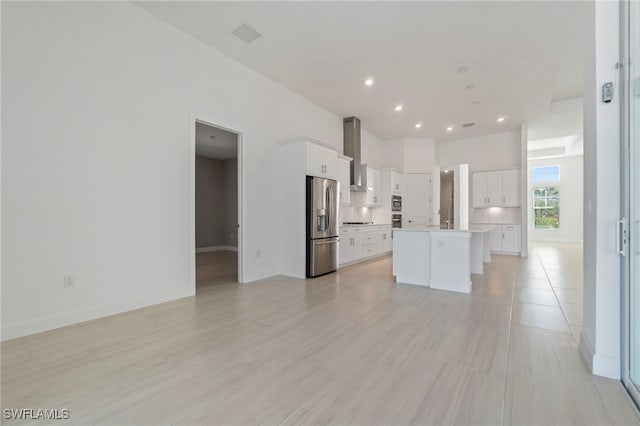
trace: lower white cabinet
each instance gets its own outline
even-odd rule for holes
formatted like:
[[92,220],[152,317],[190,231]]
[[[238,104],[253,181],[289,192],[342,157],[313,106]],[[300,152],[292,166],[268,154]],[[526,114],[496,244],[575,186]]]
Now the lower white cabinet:
[[491,251],[507,254],[520,254],[521,250],[520,238],[521,234],[521,229],[520,225],[511,225],[504,224],[496,226],[494,230],[490,231],[491,239]]
[[387,253],[392,250],[391,229],[390,225],[372,225],[374,226],[351,227],[341,227],[340,232],[339,259],[339,265],[355,262],[379,255]]

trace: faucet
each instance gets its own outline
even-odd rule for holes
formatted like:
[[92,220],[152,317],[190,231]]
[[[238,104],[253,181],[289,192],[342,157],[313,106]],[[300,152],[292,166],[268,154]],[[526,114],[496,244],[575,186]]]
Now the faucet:
[[445,210],[447,214],[447,218],[444,222],[447,226],[446,230],[447,229],[451,229],[451,223],[450,212],[448,208],[440,208],[438,212],[439,216],[441,214],[442,210]]

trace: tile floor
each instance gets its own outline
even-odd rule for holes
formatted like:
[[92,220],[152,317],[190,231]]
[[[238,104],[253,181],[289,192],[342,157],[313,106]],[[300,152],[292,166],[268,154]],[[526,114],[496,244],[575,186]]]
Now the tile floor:
[[72,418],[54,424],[81,425],[156,425],[173,424],[278,425],[282,424],[395,425],[640,425],[640,421],[620,382],[590,375],[578,351],[576,337],[580,329],[581,274],[579,246],[534,246],[528,259],[496,255],[483,276],[473,276],[473,293],[459,294],[394,283],[389,256],[343,268],[337,273],[311,280],[276,277],[245,285],[234,283],[229,265],[213,265],[216,255],[199,256],[198,295],[191,297],[2,343],[2,408],[68,408]]

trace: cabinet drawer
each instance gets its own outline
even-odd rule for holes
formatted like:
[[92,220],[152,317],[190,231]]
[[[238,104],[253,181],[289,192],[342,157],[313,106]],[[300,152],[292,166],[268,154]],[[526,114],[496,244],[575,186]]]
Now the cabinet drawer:
[[368,257],[377,254],[377,245],[374,241],[373,243],[363,243],[362,248],[362,253],[363,257]]
[[369,234],[364,234],[362,237],[362,244],[364,245],[372,243],[376,243],[374,242],[376,241],[375,234],[367,233]]

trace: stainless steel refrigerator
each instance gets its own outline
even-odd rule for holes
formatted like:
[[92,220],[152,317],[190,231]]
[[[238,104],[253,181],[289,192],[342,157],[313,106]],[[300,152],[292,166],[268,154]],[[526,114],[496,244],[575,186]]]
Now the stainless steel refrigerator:
[[307,215],[306,222],[307,229],[306,234],[307,239],[306,258],[306,277],[313,277],[332,272],[337,269],[338,261],[338,182],[334,180],[316,177],[306,176],[306,211]]

